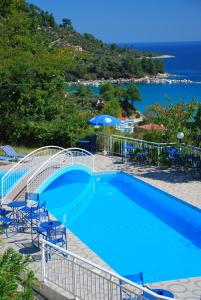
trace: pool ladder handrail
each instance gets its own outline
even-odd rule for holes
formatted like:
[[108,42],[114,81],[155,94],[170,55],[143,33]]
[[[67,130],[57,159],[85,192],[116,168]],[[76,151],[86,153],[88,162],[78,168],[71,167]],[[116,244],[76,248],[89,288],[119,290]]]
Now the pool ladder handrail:
[[[13,188],[13,186],[15,186],[17,182],[14,183],[8,191],[4,191],[4,187],[5,181],[9,179],[16,171],[17,173],[17,169],[20,169],[21,171],[20,167],[32,158],[38,154],[45,152],[49,150],[56,150],[60,151],[64,149],[63,147],[50,145],[51,146],[47,146],[41,147],[32,151],[32,152],[28,154],[24,157],[12,167],[8,171],[2,178],[1,181],[1,198],[3,199]],[[22,179],[22,176],[21,178],[18,179]],[[26,167],[25,169],[27,169]]]

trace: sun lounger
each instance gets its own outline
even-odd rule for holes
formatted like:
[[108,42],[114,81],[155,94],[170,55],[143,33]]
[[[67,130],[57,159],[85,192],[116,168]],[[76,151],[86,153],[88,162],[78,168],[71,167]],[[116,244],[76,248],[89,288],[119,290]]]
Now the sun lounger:
[[0,156],[0,161],[7,161],[8,162],[9,161],[13,161],[14,159],[12,157]]
[[26,156],[25,154],[17,153],[11,146],[7,145],[3,146],[1,146],[1,148],[6,154],[7,155],[10,157],[17,158],[22,158]]

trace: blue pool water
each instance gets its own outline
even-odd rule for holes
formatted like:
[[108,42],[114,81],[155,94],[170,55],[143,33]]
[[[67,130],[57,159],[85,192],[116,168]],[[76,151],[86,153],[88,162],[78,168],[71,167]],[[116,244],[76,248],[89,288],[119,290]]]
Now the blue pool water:
[[82,170],[72,170],[61,175],[41,191],[41,198],[47,200],[47,207],[52,214],[59,219],[76,235],[115,270],[122,275],[134,274],[140,271],[144,274],[145,282],[153,282],[197,276],[201,276],[201,211],[143,182],[124,173],[103,173],[92,176]]

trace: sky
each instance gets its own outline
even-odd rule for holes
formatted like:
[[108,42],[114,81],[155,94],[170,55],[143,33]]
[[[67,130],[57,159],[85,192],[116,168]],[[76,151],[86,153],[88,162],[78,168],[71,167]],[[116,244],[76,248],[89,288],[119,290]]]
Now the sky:
[[28,2],[34,4],[47,11],[53,14],[57,22],[60,24],[63,18],[70,18],[75,29],[81,33],[90,33],[102,40],[109,43],[115,42],[136,43],[148,42],[191,41],[201,41],[201,0],[28,0]]

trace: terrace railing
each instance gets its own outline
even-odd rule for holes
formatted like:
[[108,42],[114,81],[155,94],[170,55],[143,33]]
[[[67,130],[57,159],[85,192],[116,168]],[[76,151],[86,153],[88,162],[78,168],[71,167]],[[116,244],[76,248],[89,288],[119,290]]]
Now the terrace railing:
[[47,160],[37,168],[33,174],[31,175],[27,181],[27,192],[35,192],[44,181],[49,177],[55,173],[59,171],[59,170],[71,165],[82,165],[94,171],[94,155],[89,152],[86,150],[78,148],[67,148],[69,149],[64,149],[58,152]]
[[149,299],[142,293],[146,293],[154,299],[162,300],[163,299],[170,300],[171,298],[159,295],[147,288],[137,284],[125,278],[120,276],[116,273],[109,271],[102,267],[69,251],[52,244],[46,240],[42,240],[42,280],[45,282],[52,282],[64,290],[74,295],[75,299],[86,300],[121,300],[125,299],[142,300]]
[[193,155],[196,157],[201,157],[201,148],[195,146],[182,143],[178,146],[181,148],[182,153],[186,154]]
[[130,144],[128,145],[134,146],[137,151],[139,151],[146,148],[149,149],[149,158],[151,163],[154,164],[158,164],[159,166],[160,160],[160,156],[164,153],[167,146],[176,146],[177,144],[176,142],[172,143],[157,143],[144,140],[136,139],[117,135],[105,136],[103,134],[99,134],[98,137],[97,146],[99,151],[104,151],[105,148],[107,152],[107,153],[111,155],[116,155],[123,156],[125,151],[125,145]]
[[64,148],[56,146],[48,146],[40,148],[39,148],[30,153],[23,158],[18,162],[2,177],[1,186],[1,198],[5,198],[13,189],[22,179],[24,177],[29,175],[30,174],[42,164],[51,157]]
[[153,165],[160,165],[160,164],[168,161],[167,148],[170,147],[176,147],[181,153],[180,161],[183,166],[187,165],[187,160],[188,156],[192,156],[188,163],[190,168],[195,170],[196,168],[200,169],[201,165],[200,166],[201,158],[201,148],[190,145],[185,144],[176,142],[170,143],[158,143],[126,137],[117,135],[105,136],[99,133],[97,141],[97,148],[100,152],[106,150],[109,155],[115,155],[124,156],[125,148],[126,145],[134,146],[134,150],[133,150],[136,154],[139,153],[145,149],[148,149],[146,159],[147,162]]

